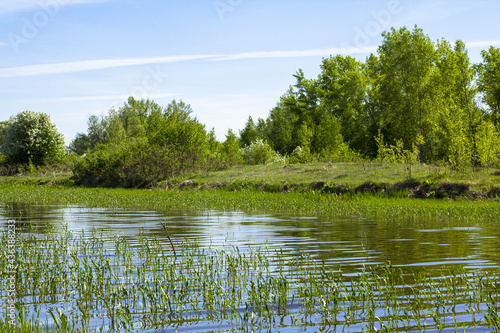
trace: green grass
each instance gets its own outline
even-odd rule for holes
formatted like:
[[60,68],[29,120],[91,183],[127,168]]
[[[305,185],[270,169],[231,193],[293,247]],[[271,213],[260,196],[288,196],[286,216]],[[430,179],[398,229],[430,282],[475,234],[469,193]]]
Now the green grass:
[[[459,267],[443,269],[437,274],[430,274],[424,270],[414,270],[407,274],[389,265],[347,276],[332,270],[302,251],[288,252],[260,247],[240,248],[228,245],[223,248],[203,248],[192,242],[176,242],[180,254],[174,258],[169,244],[162,240],[146,237],[142,232],[134,246],[126,238],[96,230],[90,235],[76,236],[66,230],[39,235],[27,233],[23,234],[18,229],[16,245],[17,255],[15,273],[17,320],[15,329],[6,322],[4,306],[1,311],[0,330],[12,332],[85,332],[101,330],[115,332],[149,330],[170,327],[196,330],[197,324],[215,331],[247,331],[291,327],[316,327],[320,332],[336,328],[368,332],[377,329],[385,332],[439,330],[446,328],[464,329],[470,327],[498,331],[500,323],[497,306],[500,271],[469,272]],[[8,235],[4,232],[0,236],[0,268],[2,272],[12,271],[6,252]],[[10,290],[6,278],[0,281],[2,290]],[[3,293],[0,299],[5,302],[7,298]]]
[[[253,166],[247,165],[235,166],[224,170],[192,173],[183,175],[165,181],[164,185],[179,183],[193,178],[198,184],[226,184],[231,183],[260,185],[265,184],[280,186],[286,184],[292,185],[299,184],[307,185],[314,182],[322,182],[332,184],[340,184],[349,188],[353,188],[369,182],[392,185],[406,181],[409,177],[408,166],[401,164],[382,164],[372,161],[364,162],[297,164],[284,165],[259,165]],[[466,184],[472,191],[485,192],[493,188],[500,188],[500,171],[494,169],[478,168],[467,168],[459,172],[443,166],[418,164],[412,166],[412,181],[429,184],[456,183]],[[27,173],[20,176],[6,177],[0,177],[0,184],[42,184],[71,186],[71,173],[52,171],[46,172],[41,171],[31,174]]]
[[[405,180],[405,166],[382,166],[376,163],[367,164],[357,163],[340,163],[332,165],[324,164],[313,164],[282,166],[273,165],[259,166],[240,166],[220,171],[194,175],[186,175],[182,178],[176,178],[177,185],[164,190],[169,184],[161,184],[151,189],[113,189],[76,187],[70,183],[69,174],[33,175],[18,177],[0,177],[0,203],[21,202],[40,204],[56,204],[106,208],[125,208],[166,212],[202,212],[208,210],[226,212],[241,211],[249,213],[256,213],[326,217],[352,216],[376,219],[436,219],[446,221],[446,219],[486,219],[496,221],[500,215],[500,204],[491,198],[461,196],[457,200],[417,199],[410,199],[404,188],[399,191],[355,194],[351,191],[341,195],[326,193],[329,188],[333,188],[335,182],[343,184],[351,189],[372,180],[382,183],[393,184]],[[426,184],[445,182],[465,182],[475,189],[500,187],[500,176],[493,175],[493,170],[483,169],[471,174],[454,173],[444,168],[420,165],[413,169],[414,179],[419,180]],[[307,184],[320,180],[326,184],[316,189],[309,187],[289,192],[283,190],[282,184]],[[226,186],[218,189],[214,187],[196,191],[183,189],[200,188],[202,183],[230,183]],[[198,185],[183,187],[178,184],[193,177]],[[268,191],[263,191],[261,184],[275,184],[267,187]]]
[[343,195],[323,194],[316,192],[269,193],[252,189],[232,191],[218,190],[190,191],[171,191],[140,189],[112,189],[25,185],[19,184],[2,184],[0,188],[0,202],[7,204],[11,202],[21,202],[39,204],[77,205],[90,208],[126,208],[170,213],[175,212],[203,212],[209,210],[224,212],[242,211],[248,213],[259,213],[296,216],[337,217],[342,216],[378,219],[438,219],[444,222],[448,219],[467,220],[481,219],[497,221],[500,214],[500,203],[493,201],[444,200],[432,199],[425,200],[402,198],[391,198],[369,194]]
[[[330,163],[278,165],[237,166],[225,170],[189,175],[193,178],[202,183],[246,182],[276,184],[307,184],[318,181],[343,184],[351,187],[355,187],[368,182],[385,183],[390,185],[407,180],[409,175],[407,165],[381,164],[377,162],[356,163],[350,162],[348,163]],[[468,185],[474,190],[482,191],[500,185],[500,175],[494,175],[495,170],[483,168],[469,168],[459,172],[454,171],[447,167],[432,165],[419,164],[412,166],[412,179],[422,182],[441,183],[449,182],[454,183],[464,183]],[[177,180],[187,179],[185,175]]]

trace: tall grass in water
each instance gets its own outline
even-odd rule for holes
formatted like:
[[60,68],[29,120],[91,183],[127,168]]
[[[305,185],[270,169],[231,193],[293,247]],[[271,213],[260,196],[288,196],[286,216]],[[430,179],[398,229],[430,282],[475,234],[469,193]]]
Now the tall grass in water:
[[228,211],[243,211],[249,213],[281,214],[324,217],[352,216],[387,219],[397,218],[398,220],[409,219],[413,220],[422,219],[490,220],[497,221],[500,214],[500,204],[496,202],[487,202],[432,200],[376,197],[376,195],[360,194],[352,196],[338,196],[331,194],[309,193],[268,193],[241,189],[236,192],[230,192],[222,190],[190,191],[181,192],[122,189],[76,188],[61,188],[46,186],[16,185],[1,185],[0,190],[0,203],[18,202],[40,204],[79,205],[90,208],[129,208],[162,212],[202,212],[207,210]]
[[[234,246],[204,248],[193,242],[177,243],[178,257],[174,257],[167,242],[140,234],[137,243],[132,243],[121,237],[94,230],[93,234],[76,236],[67,231],[39,235],[31,233],[18,234],[17,247],[16,291],[17,325],[15,329],[10,328],[5,313],[7,295],[2,291],[0,331],[31,332],[143,331],[171,327],[197,332],[197,327],[213,331],[232,331],[270,330],[293,326],[314,327],[320,331],[412,331],[439,330],[452,327],[461,331],[468,328],[498,332],[500,322],[497,309],[499,272],[469,272],[460,267],[445,269],[437,277],[423,270],[415,270],[409,275],[389,265],[363,271],[354,276],[346,276],[332,270],[300,250],[293,253],[261,247],[257,248],[241,248]],[[7,247],[3,245],[0,254],[0,269],[7,272]],[[8,236],[4,233],[0,237],[0,244],[5,245]],[[6,280],[2,279],[1,290],[7,290]]]

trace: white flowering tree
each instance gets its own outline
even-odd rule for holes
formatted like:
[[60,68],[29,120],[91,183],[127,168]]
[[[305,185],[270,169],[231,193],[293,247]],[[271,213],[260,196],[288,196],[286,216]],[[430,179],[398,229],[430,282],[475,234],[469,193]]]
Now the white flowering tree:
[[25,111],[18,114],[7,122],[7,126],[1,141],[0,152],[4,155],[6,163],[11,164],[31,164],[35,166],[56,162],[63,156],[66,150],[64,144],[64,140],[63,135],[59,133],[47,114],[30,111]]

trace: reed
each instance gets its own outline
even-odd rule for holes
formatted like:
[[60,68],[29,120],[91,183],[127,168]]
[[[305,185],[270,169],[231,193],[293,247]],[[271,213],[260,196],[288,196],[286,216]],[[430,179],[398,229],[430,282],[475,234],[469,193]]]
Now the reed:
[[[368,332],[379,330],[388,332],[425,330],[466,329],[498,331],[500,327],[498,312],[499,271],[469,271],[461,267],[448,267],[433,275],[424,269],[404,271],[389,264],[365,269],[356,274],[344,275],[302,251],[288,251],[257,247],[240,248],[229,244],[220,248],[202,247],[195,242],[182,241],[175,255],[167,249],[171,245],[164,240],[148,237],[142,232],[133,244],[123,237],[96,230],[89,234],[76,235],[66,229],[62,231],[53,230],[43,235],[31,232],[19,233],[17,241],[17,266],[15,275],[17,327],[9,327],[6,315],[7,294],[2,291],[0,331],[25,332],[97,332],[101,331],[124,332],[156,330],[169,327],[195,331],[199,325],[211,331],[236,331],[271,330],[301,325],[304,330],[315,327],[320,331],[345,331]],[[5,273],[8,264],[6,246],[2,246],[0,253],[0,270]],[[7,245],[7,235],[4,231],[0,236],[0,244]],[[6,279],[1,279],[1,290],[7,290]]]
[[233,192],[219,190],[187,191],[182,192],[127,189],[71,188],[60,188],[49,186],[15,185],[1,185],[0,190],[0,202],[7,204],[13,202],[44,204],[76,205],[91,208],[126,208],[180,213],[189,212],[202,213],[208,210],[254,213],[276,214],[283,215],[283,211],[290,216],[345,217],[360,217],[384,220],[391,219],[406,220],[429,219],[445,220],[452,219],[464,221],[481,220],[497,221],[500,211],[500,205],[493,201],[469,201],[465,200],[451,201],[436,199],[423,200],[417,199],[380,197],[369,194],[359,194],[351,196],[341,196],[311,192],[301,193],[269,193],[253,190],[240,190]]
[[162,222],[161,224],[166,233],[166,234],[171,246],[175,257],[177,257],[177,256],[174,245],[173,244],[168,231],[164,223]]

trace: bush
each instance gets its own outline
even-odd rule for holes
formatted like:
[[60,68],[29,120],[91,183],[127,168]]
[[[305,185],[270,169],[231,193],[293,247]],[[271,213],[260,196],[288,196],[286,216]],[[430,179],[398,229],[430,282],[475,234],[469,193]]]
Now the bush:
[[135,140],[116,146],[100,144],[95,147],[91,152],[76,163],[73,169],[75,183],[79,185],[93,186],[98,185],[108,187],[144,187],[180,173],[181,171],[185,171],[192,167],[192,159],[177,151],[156,145],[150,145],[147,140]]
[[280,163],[283,161],[283,157],[274,151],[269,144],[265,142],[261,139],[258,139],[246,147],[241,149],[241,153],[246,164],[254,165],[263,164],[276,163]]
[[30,111],[25,111],[18,114],[7,123],[5,133],[2,138],[2,143],[0,151],[5,157],[6,164],[23,164],[37,166],[59,162],[66,153],[63,136],[57,130],[54,124],[52,124],[48,115],[44,113],[37,113]]
[[[226,163],[223,158],[224,146],[217,141],[214,132],[207,134],[204,125],[190,115],[192,111],[188,103],[172,101],[165,109],[152,101],[146,100],[137,101],[131,97],[121,109],[111,111],[100,120],[96,116],[89,118],[89,133],[77,136],[72,145],[72,150],[78,153],[86,152],[86,156],[76,162],[73,168],[75,183],[85,185],[136,187],[143,187],[182,173],[195,171],[202,168],[210,169],[218,167]],[[227,150],[231,154],[233,143],[228,141]],[[229,141],[235,141],[234,137]]]
[[287,163],[287,159],[286,156],[284,156],[275,151],[273,151],[271,158],[265,163],[268,164],[274,164],[283,165]]
[[293,151],[291,155],[290,154],[289,162],[293,164],[306,163],[310,162],[312,159],[310,152],[306,149],[302,148],[301,146],[297,146]]

